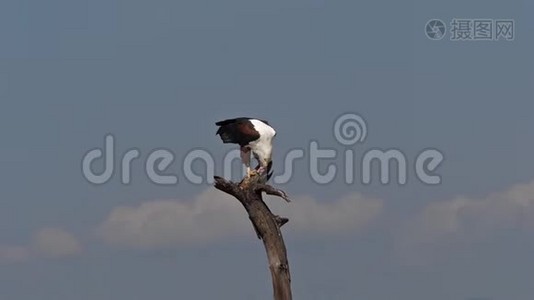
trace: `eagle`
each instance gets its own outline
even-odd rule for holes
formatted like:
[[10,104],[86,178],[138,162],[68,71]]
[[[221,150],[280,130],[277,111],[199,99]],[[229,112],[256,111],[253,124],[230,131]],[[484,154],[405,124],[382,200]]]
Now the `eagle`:
[[[254,172],[261,176],[266,176],[266,182],[272,175],[272,160],[273,140],[276,135],[275,129],[266,121],[261,119],[246,117],[235,118],[223,120],[215,123],[219,127],[216,133],[224,143],[228,143],[239,144],[241,159],[246,168],[247,172],[246,177],[250,178]],[[252,171],[250,167],[250,162],[251,152],[258,163],[257,167]]]

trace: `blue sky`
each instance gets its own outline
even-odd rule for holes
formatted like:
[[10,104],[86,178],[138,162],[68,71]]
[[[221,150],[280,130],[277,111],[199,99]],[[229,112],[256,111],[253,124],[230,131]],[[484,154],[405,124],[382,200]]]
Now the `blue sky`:
[[[409,167],[424,148],[438,148],[446,157],[438,169],[443,183],[426,186],[409,173],[407,185],[380,184],[377,178],[369,185],[344,183],[341,177],[326,185],[316,184],[309,175],[307,157],[297,162],[290,182],[280,185],[293,199],[291,205],[266,197],[271,208],[291,220],[283,229],[291,267],[295,299],[461,299],[533,299],[534,290],[531,285],[534,224],[534,102],[532,1],[487,2],[369,1],[364,2],[313,0],[285,1],[169,1],[7,0],[0,4],[0,221],[0,299],[35,299],[271,299],[271,283],[262,246],[237,202],[214,190],[210,184],[188,184],[182,169],[183,158],[193,149],[204,149],[213,155],[219,173],[224,155],[233,148],[216,138],[214,122],[231,117],[252,116],[267,119],[277,130],[274,157],[275,173],[281,173],[285,154],[294,149],[307,149],[311,141],[341,153],[349,148],[338,143],[331,130],[337,117],[350,111],[360,114],[369,126],[366,140],[352,148],[360,157],[368,149],[399,149],[407,156]],[[453,18],[515,19],[514,41],[432,41],[425,36],[424,24],[435,17],[448,23]],[[118,155],[136,147],[142,155],[132,165],[132,183],[123,186],[118,172],[104,185],[92,185],[83,176],[80,165],[85,152],[102,146],[107,133],[114,135]],[[160,148],[171,150],[177,158],[167,171],[180,177],[177,185],[156,185],[144,174],[143,163],[152,150]],[[195,164],[195,170],[202,173],[202,164]],[[341,166],[339,157],[331,162]]]

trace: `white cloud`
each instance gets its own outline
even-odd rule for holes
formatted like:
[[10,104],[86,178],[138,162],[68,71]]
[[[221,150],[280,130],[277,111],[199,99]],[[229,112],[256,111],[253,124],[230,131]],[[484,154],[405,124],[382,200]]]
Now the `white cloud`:
[[[252,226],[244,209],[236,199],[214,188],[211,188],[198,196],[192,201],[186,202],[175,200],[158,200],[146,202],[137,206],[123,206],[115,208],[97,229],[97,234],[105,241],[110,244],[140,248],[151,248],[168,247],[183,244],[202,243],[216,241],[228,236],[249,235],[254,234]],[[381,212],[383,204],[381,200],[364,198],[357,193],[336,201],[320,201],[307,197],[294,198],[290,204],[281,199],[272,197],[265,198],[273,212],[289,219],[286,229],[301,232],[323,233],[348,232],[362,228],[372,220]]]
[[56,258],[75,255],[80,253],[82,249],[80,242],[71,234],[62,229],[56,228],[42,228],[36,232],[33,238],[33,249],[36,254],[51,258]]
[[354,232],[363,229],[373,220],[379,215],[383,207],[383,200],[372,198],[367,198],[358,193],[353,193],[335,201],[319,200],[309,197],[297,197],[289,204],[280,199],[269,197],[268,204],[273,212],[290,219],[287,230],[305,233],[318,234],[340,234]]
[[82,250],[81,244],[74,236],[62,229],[56,228],[41,228],[35,232],[30,245],[0,245],[0,264],[8,264],[25,262],[39,257],[50,258],[58,258],[66,256],[71,256],[80,253]]
[[522,230],[531,231],[534,227],[534,182],[514,186],[503,192],[494,193],[482,198],[458,197],[448,200],[431,203],[422,210],[418,215],[403,226],[397,240],[397,244],[404,257],[411,259],[427,258],[437,256],[441,252],[461,244],[489,238],[498,231],[507,230]]
[[241,234],[251,229],[244,214],[244,209],[236,200],[221,192],[208,191],[203,193],[188,203],[175,200],[156,200],[143,203],[137,206],[121,206],[113,209],[106,219],[97,229],[97,234],[110,244],[129,246],[139,248],[150,248],[171,246],[178,243],[200,243],[226,236],[230,233]]
[[30,252],[27,248],[22,246],[6,245],[0,245],[0,264],[7,264],[23,262],[27,261],[31,257]]

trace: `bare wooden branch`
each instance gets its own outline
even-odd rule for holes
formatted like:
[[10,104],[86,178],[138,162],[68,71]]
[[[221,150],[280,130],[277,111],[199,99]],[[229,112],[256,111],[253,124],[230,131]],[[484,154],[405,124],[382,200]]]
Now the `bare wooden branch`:
[[280,227],[287,223],[288,219],[273,214],[265,203],[262,198],[262,191],[270,195],[277,196],[289,202],[290,201],[286,193],[271,186],[264,183],[260,176],[254,176],[244,179],[238,184],[227,180],[221,177],[215,176],[215,188],[234,196],[244,207],[250,219],[258,238],[262,240],[266,251],[271,274],[275,300],[291,300],[292,296],[290,283],[291,281],[286,249]]
[[257,184],[253,187],[256,192],[262,192],[262,191],[269,195],[272,195],[280,197],[286,201],[287,203],[291,202],[287,195],[284,191],[276,189],[269,185],[263,184]]

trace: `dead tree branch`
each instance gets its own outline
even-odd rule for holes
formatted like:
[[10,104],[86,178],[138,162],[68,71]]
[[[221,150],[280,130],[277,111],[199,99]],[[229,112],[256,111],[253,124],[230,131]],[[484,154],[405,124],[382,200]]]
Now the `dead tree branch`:
[[254,228],[258,238],[262,240],[266,251],[271,274],[275,300],[291,300],[292,296],[290,283],[291,281],[289,267],[286,250],[280,227],[287,223],[288,219],[273,214],[265,203],[262,198],[262,192],[271,195],[277,196],[290,203],[290,201],[286,193],[271,186],[260,182],[258,176],[254,176],[248,179],[245,179],[238,184],[217,176],[214,176],[216,188],[235,197],[244,207]]

